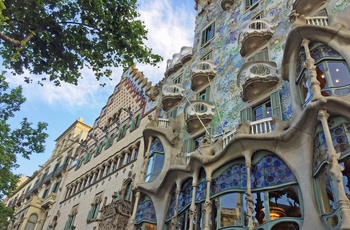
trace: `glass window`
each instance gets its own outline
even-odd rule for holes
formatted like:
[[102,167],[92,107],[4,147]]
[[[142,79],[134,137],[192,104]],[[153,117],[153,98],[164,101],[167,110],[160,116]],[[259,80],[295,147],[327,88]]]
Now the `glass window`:
[[[197,94],[197,100],[205,101],[209,101],[210,99],[210,87],[208,87],[206,88]],[[196,111],[199,112],[203,112],[207,111],[207,107],[203,105],[197,105],[196,107]]]
[[[201,59],[202,61],[213,60],[213,53],[211,50],[210,52],[204,55]],[[205,70],[209,69],[209,65],[207,64],[202,64],[200,67],[200,69]]]
[[253,62],[265,61],[269,61],[269,55],[268,48],[266,48],[262,49],[262,50],[255,53],[247,60]]
[[29,217],[27,224],[25,228],[25,230],[34,230],[38,219],[37,215],[33,214]]
[[156,179],[160,173],[163,167],[164,163],[164,149],[162,144],[158,138],[156,138],[151,145],[150,148],[149,153],[150,151],[149,163],[147,169],[146,175],[145,182],[150,182]]
[[241,216],[242,210],[242,203],[243,205],[242,198],[242,194],[238,193],[230,193],[224,195],[220,197],[219,201],[220,209],[220,227],[237,226],[242,226]]
[[253,113],[254,117],[253,117],[255,121],[270,117],[272,117],[271,103],[270,99],[269,101],[263,103],[253,109]]
[[205,45],[208,42],[214,37],[215,33],[215,22],[214,22],[207,27],[207,28],[202,31],[202,35],[201,46]]
[[253,5],[259,1],[260,0],[246,0],[245,8],[246,10],[253,6]]

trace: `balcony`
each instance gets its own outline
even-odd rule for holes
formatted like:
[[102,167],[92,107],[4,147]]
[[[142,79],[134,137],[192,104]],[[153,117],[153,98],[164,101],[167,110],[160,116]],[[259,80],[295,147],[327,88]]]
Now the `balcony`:
[[192,63],[191,68],[191,89],[194,91],[198,89],[202,86],[207,84],[210,81],[216,76],[216,72],[215,68],[216,68],[212,60],[206,60],[204,61],[196,61]]
[[193,48],[191,47],[182,47],[180,53],[177,53],[173,55],[173,58],[168,60],[167,63],[167,68],[165,74],[165,76],[169,76],[171,74],[175,72],[179,69],[187,62],[192,58],[193,50]]
[[175,143],[180,132],[181,128],[177,122],[172,118],[168,119],[162,118],[155,118],[150,121],[145,127],[143,131],[143,136],[146,141],[151,136],[163,135],[168,139],[170,143]]
[[44,199],[43,200],[41,204],[41,207],[44,208],[49,208],[55,203],[56,197],[56,193],[52,193],[49,195]]
[[307,16],[308,15],[314,10],[318,8],[326,2],[325,0],[295,0],[293,4],[293,11],[296,11],[299,15],[303,15]]
[[293,27],[298,26],[303,26],[308,25],[313,26],[324,27],[328,26],[328,17],[326,16],[322,16],[306,17],[303,15],[300,16],[299,14],[291,14],[290,17],[291,21],[293,21]]
[[221,0],[221,7],[223,10],[227,10],[231,9],[232,5],[233,7],[234,1],[232,0]]
[[279,76],[277,66],[278,65],[274,62],[265,61],[267,62],[247,62],[243,64],[238,74],[238,78],[237,83],[238,87],[242,87],[241,97],[243,101],[250,101],[263,93],[268,91],[274,87],[279,81]]
[[268,117],[270,118],[267,118],[251,122],[250,125],[250,133],[253,134],[260,134],[269,133],[273,131],[274,129],[274,122],[272,117]]
[[198,100],[194,101],[191,101],[191,104],[187,103],[185,107],[185,116],[186,120],[187,130],[190,133],[192,133],[199,130],[203,128],[203,126],[207,126],[212,120],[215,113],[214,111],[215,107],[212,103],[205,101]]
[[163,92],[162,100],[163,108],[166,111],[170,108],[172,107],[183,99],[183,92],[184,90],[181,85],[177,84],[174,84],[170,85],[165,85],[162,90]]
[[260,19],[248,20],[243,23],[242,24],[241,28],[241,32],[239,36],[239,41],[241,45],[240,55],[243,57],[247,56],[252,53],[257,49],[267,43],[272,36],[274,31],[274,29],[272,25],[268,19],[267,18],[264,18]]

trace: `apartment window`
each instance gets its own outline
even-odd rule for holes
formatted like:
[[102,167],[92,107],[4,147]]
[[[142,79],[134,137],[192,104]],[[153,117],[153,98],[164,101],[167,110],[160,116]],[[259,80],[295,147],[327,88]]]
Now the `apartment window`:
[[[210,51],[201,58],[201,61],[213,60],[213,51]],[[200,67],[200,69],[205,70],[209,69],[209,65],[207,64],[202,64]]]
[[123,126],[121,130],[119,130],[119,132],[117,140],[118,141],[124,137],[126,133],[126,131],[127,125],[126,124],[124,125]]
[[[206,88],[197,94],[197,100],[205,101],[209,101],[210,99],[210,87],[208,87]],[[196,107],[196,111],[199,112],[205,112],[207,109],[207,107],[203,105],[197,105]]]
[[53,188],[52,191],[53,193],[57,193],[58,190],[61,182],[61,180],[55,183]]
[[161,142],[157,137],[152,143],[149,150],[150,155],[149,159],[149,163],[147,169],[146,175],[145,182],[149,182],[153,181],[157,178],[161,171],[163,167],[164,163],[164,158],[165,158],[164,154],[164,150],[163,146]]
[[[181,74],[173,79],[173,84],[177,84],[181,85],[182,83],[183,74],[181,72]],[[173,91],[175,93],[177,93],[179,90],[176,88],[174,88]]]
[[177,115],[177,107],[173,109],[167,113],[167,118],[169,119],[170,118],[174,118],[175,119]]
[[43,194],[42,198],[44,198],[44,199],[48,196],[51,186],[50,186],[46,188]]
[[105,176],[107,176],[109,174],[111,166],[110,168],[110,166],[109,164],[106,168]]
[[68,219],[65,225],[64,230],[68,230],[75,229],[76,227],[75,225],[74,227],[74,222],[77,214],[78,208],[77,204],[76,206],[73,207],[70,214],[68,215]]
[[253,54],[253,55],[247,60],[253,62],[265,61],[269,61],[269,52],[267,47]]
[[259,0],[246,0],[245,3],[245,8],[246,10],[250,8],[255,5],[255,4],[259,2]]
[[[330,47],[321,43],[317,43],[310,45],[310,52],[312,57],[316,62],[316,79],[320,82],[321,94],[326,97],[329,96],[343,96],[350,93],[349,85],[350,87],[350,72],[349,67],[342,56],[337,52]],[[304,68],[303,63],[305,62],[306,56],[302,51],[299,57],[299,62],[297,70],[300,74],[296,82],[298,86],[298,91],[301,105],[306,106],[310,102],[311,98],[311,94],[310,83],[308,78],[309,74],[306,68]]]
[[201,46],[205,45],[207,43],[214,37],[215,33],[215,22],[212,23],[202,31],[202,33]]
[[39,217],[35,214],[31,214],[26,225],[25,230],[33,230],[35,229],[38,218]]
[[134,160],[137,159],[138,153],[138,149],[137,148],[135,149],[134,150],[133,158]]
[[88,223],[93,221],[97,219],[100,207],[102,200],[102,193],[98,194],[97,194],[94,199],[92,204],[91,205],[90,211],[88,212],[87,221]]
[[272,115],[275,115],[282,119],[282,111],[281,102],[280,98],[279,91],[276,91],[272,93],[271,92],[269,100],[263,102],[253,107],[248,107],[241,111],[241,122],[245,124],[248,120],[251,121],[255,121],[263,119],[268,117],[272,117]]
[[271,101],[269,100],[253,108],[253,120],[255,121],[270,117],[272,117],[272,112]]

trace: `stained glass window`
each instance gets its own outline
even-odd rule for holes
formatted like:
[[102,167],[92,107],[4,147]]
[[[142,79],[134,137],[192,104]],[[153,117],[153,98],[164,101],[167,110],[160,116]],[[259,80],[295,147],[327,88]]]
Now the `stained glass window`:
[[147,221],[147,222],[156,223],[156,216],[154,206],[152,201],[147,195],[143,195],[143,197],[141,197],[140,202],[139,202],[136,214],[136,216],[135,220],[136,224]]

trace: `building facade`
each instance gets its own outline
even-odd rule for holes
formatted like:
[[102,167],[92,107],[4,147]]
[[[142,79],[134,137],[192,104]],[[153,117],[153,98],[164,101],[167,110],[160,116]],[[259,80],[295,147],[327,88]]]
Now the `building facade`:
[[79,118],[55,140],[56,144],[51,156],[48,161],[23,182],[19,186],[12,196],[7,199],[7,206],[13,207],[16,219],[9,228],[21,230],[28,229],[43,229],[44,224],[48,221],[48,214],[60,198],[62,189],[66,179],[67,172],[73,159],[80,153],[80,143],[85,140],[91,127],[83,123],[83,119]]
[[193,47],[184,47],[168,60],[162,83],[153,86],[134,66],[124,73],[120,82],[110,96],[80,149],[74,165],[67,171],[58,200],[51,205],[46,214],[42,229],[179,229],[183,230],[214,229],[350,229],[350,20],[346,18],[350,12],[350,2],[338,0],[247,0],[243,1],[225,0],[195,0],[196,18]]

